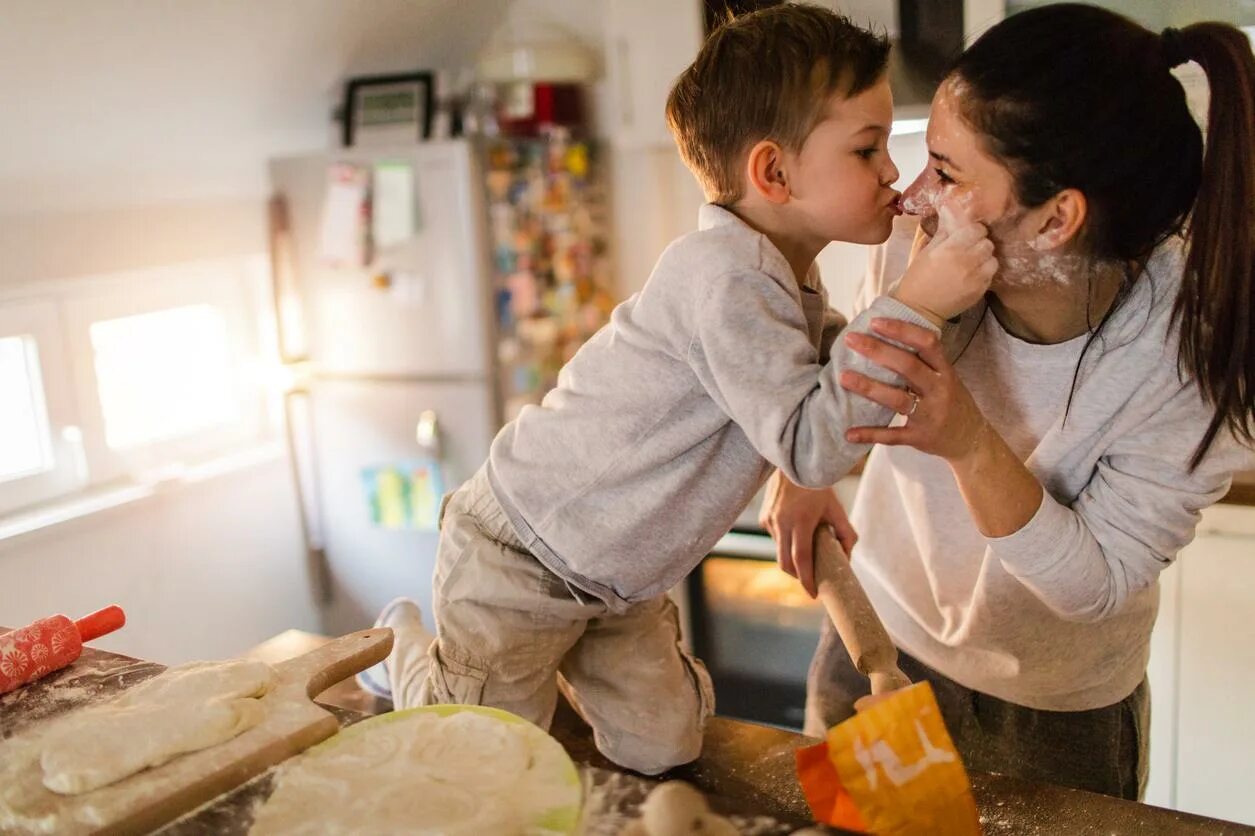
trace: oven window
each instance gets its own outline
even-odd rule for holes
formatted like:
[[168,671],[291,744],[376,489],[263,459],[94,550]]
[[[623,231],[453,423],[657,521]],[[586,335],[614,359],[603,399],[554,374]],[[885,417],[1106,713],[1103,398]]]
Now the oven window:
[[807,595],[798,582],[780,571],[774,561],[714,554],[707,557],[690,579],[689,589],[694,651],[705,661],[714,681],[719,714],[796,729],[803,725],[806,676],[825,616],[822,606]]

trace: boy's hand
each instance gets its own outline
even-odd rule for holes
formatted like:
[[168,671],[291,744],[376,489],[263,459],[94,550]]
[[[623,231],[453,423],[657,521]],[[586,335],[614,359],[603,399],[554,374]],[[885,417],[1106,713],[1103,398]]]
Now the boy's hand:
[[777,557],[781,570],[798,579],[812,599],[817,595],[812,545],[816,531],[821,524],[831,525],[846,554],[851,554],[858,538],[833,488],[813,490],[794,485],[777,469],[769,479],[760,513],[759,520],[776,541]]
[[994,246],[983,223],[957,217],[950,207],[944,205],[940,210],[941,222],[936,235],[917,253],[892,295],[928,318],[939,327],[946,321],[974,305],[987,291],[998,267],[994,252]]

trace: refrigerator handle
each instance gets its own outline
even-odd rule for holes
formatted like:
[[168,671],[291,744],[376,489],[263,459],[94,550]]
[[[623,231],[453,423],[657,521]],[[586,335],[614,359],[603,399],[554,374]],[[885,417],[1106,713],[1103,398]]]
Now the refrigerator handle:
[[287,444],[297,498],[300,523],[306,551],[306,568],[316,601],[324,607],[332,603],[333,591],[331,573],[326,554],[322,512],[319,497],[319,477],[313,443],[313,417],[309,391],[303,387],[296,387],[284,393],[283,401]]
[[441,457],[441,434],[437,414],[432,410],[425,410],[420,414],[415,431],[415,436],[418,446],[431,458],[438,461]]

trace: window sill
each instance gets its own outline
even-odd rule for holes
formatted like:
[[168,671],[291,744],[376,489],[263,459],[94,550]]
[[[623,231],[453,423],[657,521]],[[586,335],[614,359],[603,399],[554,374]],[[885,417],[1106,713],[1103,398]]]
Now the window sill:
[[180,490],[191,485],[238,473],[281,460],[287,453],[282,441],[270,441],[193,465],[180,466],[152,478],[92,489],[5,516],[0,517],[0,545],[7,545],[19,538],[113,510],[138,504],[157,496]]

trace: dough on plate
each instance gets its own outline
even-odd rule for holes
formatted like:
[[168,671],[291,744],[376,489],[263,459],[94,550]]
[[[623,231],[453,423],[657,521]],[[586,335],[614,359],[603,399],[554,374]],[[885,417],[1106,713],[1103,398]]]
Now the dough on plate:
[[289,762],[279,773],[275,790],[255,819],[251,834],[361,834],[408,833],[466,836],[569,833],[576,822],[581,791],[577,773],[561,745],[539,728],[504,713],[481,709],[416,709],[363,722]]

